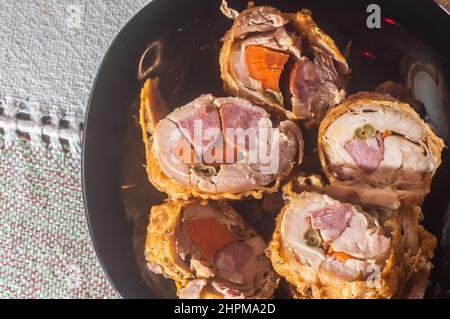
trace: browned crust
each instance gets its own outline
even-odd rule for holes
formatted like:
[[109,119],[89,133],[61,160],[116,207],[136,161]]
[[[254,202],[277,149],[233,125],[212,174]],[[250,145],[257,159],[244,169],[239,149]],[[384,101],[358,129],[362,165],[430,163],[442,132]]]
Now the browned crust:
[[174,261],[173,247],[170,247],[171,243],[169,239],[174,232],[178,223],[180,222],[181,210],[184,207],[192,203],[193,202],[183,202],[170,202],[157,206],[152,207],[150,215],[150,222],[147,228],[147,236],[145,246],[145,257],[148,262],[161,267],[162,272],[165,276],[181,283],[185,285],[192,276],[192,274],[179,267],[177,267]]
[[[403,290],[397,292],[394,298],[422,298],[428,282],[431,270],[433,266],[431,261],[434,256],[435,249],[437,248],[437,238],[423,227],[419,222],[423,219],[422,210],[419,206],[412,206],[411,208],[405,207],[402,208],[400,213],[410,218],[413,218],[416,223],[416,229],[418,241],[418,251],[415,255],[407,248],[403,247],[404,255],[404,263],[406,271],[406,281]],[[422,286],[417,294],[416,285]]]
[[417,113],[410,106],[395,99],[390,96],[377,93],[367,92],[360,92],[349,97],[339,105],[334,108],[330,109],[326,116],[323,120],[319,128],[318,143],[318,151],[323,170],[331,183],[338,181],[333,175],[324,151],[324,137],[329,126],[340,116],[352,108],[365,105],[368,106],[381,106],[393,109],[397,111],[402,112],[416,121],[423,127],[426,133],[426,143],[436,163],[436,167],[435,169],[425,182],[425,192],[429,193],[431,186],[431,181],[441,163],[441,153],[445,146],[443,140],[437,136],[428,124],[423,121]]
[[[401,298],[412,298],[414,299],[419,298],[421,299],[426,290],[422,290],[419,296],[413,293],[414,287],[416,285],[423,285],[423,289],[426,288],[433,266],[431,261],[434,256],[434,252],[437,246],[437,238],[429,232],[421,225],[417,225],[417,231],[419,239],[420,252],[415,255],[405,253],[405,264],[407,268],[407,280],[405,284],[405,289],[397,294],[396,297]],[[421,257],[425,261],[420,262]],[[426,281],[423,283],[420,281]]]
[[[281,183],[293,168],[294,164],[293,162],[290,168],[276,179],[272,186],[266,187],[262,187],[258,189],[234,194],[229,193],[219,194],[212,194],[200,192],[193,188],[182,185],[176,182],[165,174],[158,163],[155,153],[153,138],[149,136],[148,130],[156,124],[148,120],[147,114],[149,114],[148,108],[152,107],[148,97],[153,95],[151,90],[157,88],[154,84],[152,79],[148,79],[145,83],[141,92],[140,125],[141,126],[146,153],[146,169],[149,180],[155,188],[164,193],[168,194],[170,200],[189,200],[195,198],[217,200],[227,199],[232,200],[238,200],[245,197],[253,197],[257,199],[261,199],[265,193],[274,193],[280,188]],[[303,147],[303,143],[298,147]]]
[[[293,120],[305,120],[297,116],[292,112],[285,109],[283,105],[266,100],[262,100],[247,92],[240,89],[238,82],[233,78],[229,63],[232,47],[236,38],[235,31],[237,23],[237,19],[255,8],[251,7],[243,11],[236,19],[231,29],[226,33],[220,55],[221,76],[224,83],[224,90],[229,94],[235,96],[239,96],[247,99],[253,103],[264,107],[270,113],[275,116],[282,118],[287,118]],[[287,14],[294,26],[301,35],[307,38],[310,42],[315,44],[333,54],[338,61],[349,67],[343,55],[337,47],[332,38],[324,33],[317,25],[312,18],[310,10],[303,10],[295,14]]]
[[321,30],[318,26],[313,19],[310,10],[303,10],[291,16],[291,22],[295,25],[296,29],[300,32],[302,36],[307,38],[311,43],[322,48],[332,54],[339,62],[348,67],[347,61],[341,52],[336,45],[333,39],[328,35]]
[[[399,223],[392,222],[389,226],[393,229],[392,236],[390,254],[385,266],[381,273],[381,288],[372,287],[368,287],[366,281],[358,281],[348,282],[324,271],[320,271],[320,277],[317,272],[308,266],[297,262],[297,271],[288,261],[286,255],[288,252],[283,249],[283,241],[281,235],[281,225],[286,211],[291,203],[302,199],[302,195],[291,193],[290,201],[282,210],[277,219],[275,232],[267,250],[267,254],[271,261],[276,272],[287,280],[294,288],[293,297],[303,299],[378,299],[392,298],[397,290],[401,290],[406,274],[405,270],[402,266],[402,252],[396,251],[401,239]],[[314,278],[313,282],[306,278]],[[332,284],[324,284],[326,282]]]
[[157,88],[157,83],[155,87],[153,82],[158,80],[149,79],[145,83],[141,92],[140,124],[142,130],[143,140],[145,146],[146,156],[146,170],[150,181],[159,191],[168,193],[170,198],[187,200],[191,197],[190,190],[175,182],[163,173],[154,155],[153,144],[153,139],[149,137],[148,130],[153,131],[157,123],[149,119],[148,115],[152,106],[150,102],[150,98],[154,93],[150,90]]

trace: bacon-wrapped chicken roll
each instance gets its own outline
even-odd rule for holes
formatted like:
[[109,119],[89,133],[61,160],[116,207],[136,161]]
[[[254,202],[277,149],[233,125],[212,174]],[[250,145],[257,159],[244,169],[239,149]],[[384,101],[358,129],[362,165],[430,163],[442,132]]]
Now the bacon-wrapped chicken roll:
[[183,299],[226,299],[271,298],[278,284],[278,280],[265,253],[266,245],[263,239],[257,234],[255,230],[245,223],[237,213],[226,201],[208,203],[188,202],[172,202],[158,206],[152,208],[145,251],[145,255],[148,262],[149,269],[156,273],[165,275],[175,281],[178,289],[178,296]]
[[153,81],[149,80],[145,85],[142,94],[141,122],[147,154],[147,172],[153,185],[173,199],[201,198],[206,199],[237,199],[247,196],[260,198],[264,192],[273,192],[278,189],[281,181],[291,170],[295,163],[301,162],[303,155],[303,142],[301,132],[298,126],[290,121],[275,122],[263,108],[255,106],[245,99],[229,97],[225,98],[216,98],[211,95],[204,95],[157,121],[153,111],[158,106],[151,103],[159,100],[154,97],[156,88]]
[[[427,281],[431,258],[436,244],[433,236],[421,229],[419,234],[417,219],[413,219],[410,210],[404,214],[409,223],[408,236],[403,235],[403,225],[398,212],[380,212],[376,209],[364,210],[360,207],[337,201],[325,195],[313,192],[304,192],[300,194],[293,193],[289,195],[289,202],[283,209],[277,220],[277,225],[272,241],[269,246],[268,254],[276,271],[294,287],[294,296],[298,298],[385,298],[402,297],[407,284],[414,285],[410,280],[413,273],[424,273]],[[414,262],[420,257],[422,264]],[[422,288],[417,287],[417,292]]]
[[444,146],[443,142],[409,105],[400,102],[390,97],[374,93],[360,93],[351,97],[329,112],[320,125],[319,134],[319,153],[324,171],[331,184],[326,191],[339,199],[357,201],[368,204],[373,204],[395,209],[399,208],[402,200],[407,198],[409,203],[421,205],[424,197],[430,190],[431,180],[441,162],[441,153]]
[[295,14],[285,14],[272,7],[264,6],[255,6],[247,9],[236,17],[232,28],[226,35],[220,58],[221,70],[225,88],[229,94],[246,98],[258,105],[262,105],[271,112],[286,115],[291,119],[303,119],[310,127],[318,124],[328,109],[335,106],[343,100],[346,94],[345,87],[345,78],[350,72],[346,61],[332,39],[321,30],[313,20],[309,11],[304,10]]

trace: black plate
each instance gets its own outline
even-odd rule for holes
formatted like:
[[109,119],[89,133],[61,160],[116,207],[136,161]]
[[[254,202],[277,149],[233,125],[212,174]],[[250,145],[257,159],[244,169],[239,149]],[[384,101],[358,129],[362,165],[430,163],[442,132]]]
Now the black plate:
[[[165,196],[154,189],[148,182],[144,168],[145,158],[138,121],[139,94],[142,83],[137,79],[138,63],[147,46],[157,40],[162,42],[162,64],[153,75],[161,78],[162,94],[169,105],[176,107],[186,103],[203,93],[223,94],[218,63],[220,40],[232,23],[219,11],[220,1],[204,0],[177,1],[173,0],[154,0],[133,18],[115,39],[104,59],[93,88],[87,114],[83,153],[83,182],[86,212],[94,245],[103,268],[113,286],[122,298],[175,298],[174,284],[158,276],[151,275],[146,269],[143,254],[145,234],[150,207],[163,201]],[[349,62],[354,71],[350,91],[371,90],[386,79],[404,83],[407,79],[405,71],[415,60],[430,64],[448,74],[450,15],[432,1],[376,1],[381,7],[384,20],[381,30],[369,30],[366,25],[366,7],[371,1],[279,1],[256,1],[257,4],[271,4],[286,12],[293,12],[303,8],[311,9],[315,19],[325,32],[331,35],[342,50],[352,41]],[[432,278],[432,284],[428,291],[428,297],[448,297],[450,286],[450,223],[448,216],[450,197],[450,168],[448,150],[444,151],[443,163],[434,179],[433,188],[424,205],[425,226],[439,238],[441,244],[438,248]],[[441,114],[433,118],[441,128],[449,121],[449,111],[443,107]],[[270,228],[259,229],[269,238],[275,215],[265,214],[262,220]],[[307,170],[317,170],[317,161],[310,152],[310,161],[303,168]],[[238,209],[258,206],[251,202],[237,204]],[[230,6],[242,10],[242,1],[230,1]],[[309,149],[314,148],[315,138],[308,134]],[[246,214],[247,219],[254,224],[256,220],[252,214]],[[434,105],[428,104],[428,111],[432,113]],[[282,289],[277,296],[287,297]],[[426,98],[437,98],[435,93]]]

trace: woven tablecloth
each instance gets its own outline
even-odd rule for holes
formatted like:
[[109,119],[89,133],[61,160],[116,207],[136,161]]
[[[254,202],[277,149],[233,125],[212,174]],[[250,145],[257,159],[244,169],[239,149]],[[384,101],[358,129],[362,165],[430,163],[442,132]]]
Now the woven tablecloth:
[[[84,212],[81,189],[80,164],[80,145],[84,116],[91,85],[102,58],[113,38],[121,28],[149,0],[42,0],[38,1],[22,0],[0,0],[0,298],[112,298],[116,297],[100,268],[89,237]],[[441,1],[450,8],[450,0]]]
[[91,243],[85,218],[81,188],[80,147],[82,124],[90,91],[97,69],[109,45],[120,29],[149,0],[42,0],[38,1],[22,0],[0,0],[0,298],[112,298],[117,296],[106,279],[99,265]]

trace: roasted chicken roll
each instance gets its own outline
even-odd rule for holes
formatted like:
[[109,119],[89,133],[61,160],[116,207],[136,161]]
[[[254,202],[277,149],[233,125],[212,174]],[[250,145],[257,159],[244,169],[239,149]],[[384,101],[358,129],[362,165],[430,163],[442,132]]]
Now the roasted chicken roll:
[[[376,209],[364,210],[360,207],[336,201],[325,195],[312,192],[289,195],[289,202],[283,209],[277,220],[277,225],[272,241],[269,246],[268,254],[276,271],[294,287],[294,298],[331,298],[335,299],[364,298],[390,298],[401,296],[412,274],[420,271],[428,281],[429,261],[435,247],[434,238],[427,233],[419,239],[417,221],[413,221],[408,231],[411,231],[410,242],[406,242],[406,237],[402,235],[402,226],[398,213],[388,212],[379,213]],[[421,256],[416,255],[423,245],[426,252]],[[423,265],[413,262],[422,256]],[[411,212],[405,218],[411,218]],[[433,239],[427,241],[428,237]]]
[[178,289],[178,296],[183,299],[232,299],[271,298],[278,284],[278,280],[269,260],[265,254],[266,244],[253,228],[246,224],[239,215],[226,201],[206,203],[194,202],[173,202],[153,207],[151,213],[145,250],[145,254],[149,269],[157,274],[161,274],[175,281]]
[[156,188],[166,193],[173,199],[201,198],[206,199],[239,199],[246,196],[261,198],[263,193],[277,191],[281,181],[291,170],[295,163],[301,162],[303,155],[303,142],[301,132],[298,126],[289,120],[275,122],[264,109],[256,106],[244,99],[231,97],[217,98],[210,95],[204,95],[184,106],[177,109],[155,124],[155,118],[152,114],[152,101],[158,100],[153,97],[154,83],[150,80],[145,84],[142,94],[141,122],[147,153],[147,170],[150,180]]
[[420,205],[424,197],[430,190],[431,180],[441,162],[441,153],[444,146],[443,142],[409,105],[400,102],[390,97],[374,93],[359,93],[349,98],[337,107],[330,111],[321,123],[319,131],[319,154],[324,171],[331,183],[327,190],[340,199],[359,200],[363,203],[372,203],[394,209],[399,208],[401,200],[406,198]]
[[237,16],[231,29],[226,35],[220,58],[221,71],[225,89],[229,94],[246,98],[256,104],[261,105],[271,112],[278,114],[286,115],[291,119],[303,119],[310,126],[317,125],[329,108],[333,107],[342,101],[346,94],[345,84],[347,76],[350,72],[346,61],[332,39],[321,30],[313,20],[309,11],[304,10],[295,14],[285,14],[272,7],[264,6],[256,6],[247,9]]

